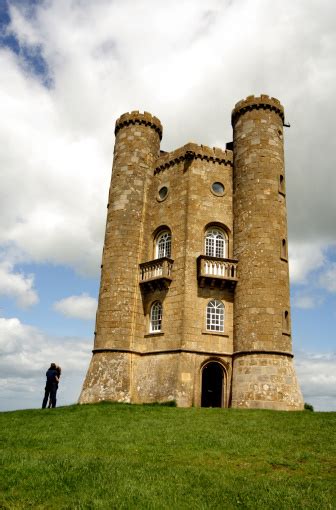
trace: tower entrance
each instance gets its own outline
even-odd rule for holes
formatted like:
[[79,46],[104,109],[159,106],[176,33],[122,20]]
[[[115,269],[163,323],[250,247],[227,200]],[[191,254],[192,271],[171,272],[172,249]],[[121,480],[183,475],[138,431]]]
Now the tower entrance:
[[223,407],[223,390],[224,372],[223,368],[219,363],[215,362],[208,362],[204,367],[202,371],[202,383],[201,406],[204,407]]

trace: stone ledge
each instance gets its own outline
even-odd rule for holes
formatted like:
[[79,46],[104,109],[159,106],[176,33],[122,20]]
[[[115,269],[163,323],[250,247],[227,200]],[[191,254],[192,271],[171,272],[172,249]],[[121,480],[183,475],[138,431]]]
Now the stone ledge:
[[93,354],[105,352],[117,353],[132,354],[143,356],[155,355],[166,354],[178,354],[183,353],[203,355],[212,356],[223,356],[232,357],[232,353],[225,352],[209,351],[200,351],[181,348],[179,349],[170,349],[151,351],[138,351],[133,349],[103,348],[97,348],[92,350]]
[[224,333],[222,332],[214,331],[202,330],[202,335],[220,336],[221,337],[229,338],[229,334]]
[[158,158],[156,168],[154,173],[157,173],[178,163],[184,161],[190,161],[194,159],[199,159],[221,164],[233,166],[233,152],[230,150],[213,147],[213,148],[206,146],[193,143],[189,143],[171,152],[163,154]]
[[115,129],[115,135],[117,135],[118,131],[122,128],[129,125],[136,125],[134,124],[144,125],[148,126],[152,128],[159,134],[160,140],[162,139],[162,125],[159,119],[147,112],[141,113],[138,111],[133,111],[129,113],[125,113],[118,118],[116,122]]
[[242,351],[237,351],[233,352],[233,357],[245,356],[250,355],[263,355],[261,354],[268,355],[281,355],[293,358],[294,356],[291,352],[287,351],[267,350],[244,350]]

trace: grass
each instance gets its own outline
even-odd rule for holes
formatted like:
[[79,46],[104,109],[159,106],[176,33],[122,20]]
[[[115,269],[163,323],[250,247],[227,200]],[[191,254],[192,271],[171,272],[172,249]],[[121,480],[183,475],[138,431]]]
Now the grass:
[[188,409],[159,406],[140,406],[106,403],[86,406],[72,406],[50,410],[31,410],[0,413],[1,455],[0,508],[9,509],[154,509],[204,509],[208,508],[277,509],[336,509],[335,478],[335,443],[336,413],[286,412],[204,409],[192,408]]

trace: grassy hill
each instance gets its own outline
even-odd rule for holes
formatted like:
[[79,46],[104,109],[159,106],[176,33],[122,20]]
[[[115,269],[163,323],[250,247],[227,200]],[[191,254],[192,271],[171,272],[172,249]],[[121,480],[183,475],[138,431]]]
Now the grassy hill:
[[1,485],[0,508],[45,509],[99,509],[120,508],[169,509],[241,508],[280,509],[336,509],[335,478],[336,449],[335,444],[336,413],[250,411],[194,408],[187,409],[145,405],[139,406],[106,403],[96,405],[72,406],[50,410],[31,410],[0,413],[1,446]]

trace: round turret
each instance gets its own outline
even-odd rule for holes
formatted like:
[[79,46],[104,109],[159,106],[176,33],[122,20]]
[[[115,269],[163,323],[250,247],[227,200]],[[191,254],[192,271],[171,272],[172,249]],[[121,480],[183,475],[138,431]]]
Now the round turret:
[[[162,134],[162,126],[158,119],[146,112],[141,114],[137,111],[122,115],[116,122],[115,132],[116,136],[112,174],[109,196],[105,238],[101,269],[101,281],[99,295],[93,356],[80,398],[81,403],[103,400],[130,401],[130,358],[128,353],[132,347],[134,332],[133,328],[134,318],[137,314],[140,292],[138,280],[139,264],[139,254],[142,250],[142,225],[146,201],[146,189],[153,176],[156,161],[160,151],[160,141]],[[115,373],[122,374],[116,384]]]
[[[289,284],[287,246],[287,223],[284,184],[284,166],[283,133],[284,109],[278,100],[265,95],[258,97],[251,96],[237,103],[232,113],[234,148],[233,206],[234,216],[234,258],[238,259],[239,280],[235,291],[233,387],[232,402],[234,407],[267,407],[280,409],[297,408],[302,404],[292,363]],[[288,385],[289,378],[294,382]]]

